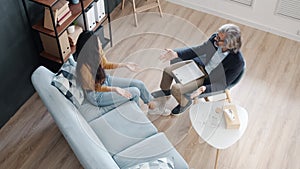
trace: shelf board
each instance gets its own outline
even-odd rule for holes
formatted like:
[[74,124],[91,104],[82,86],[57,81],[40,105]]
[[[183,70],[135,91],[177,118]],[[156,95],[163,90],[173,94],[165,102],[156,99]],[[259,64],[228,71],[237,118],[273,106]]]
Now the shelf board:
[[[69,6],[71,11],[72,11],[72,15],[61,25],[60,26],[56,26],[56,28],[58,36],[60,36],[69,25],[81,14],[81,8],[80,4],[75,4],[77,5],[71,5]],[[34,29],[45,34],[49,35],[56,38],[55,33],[53,30],[51,30],[44,28],[43,23],[43,19],[31,27]]]
[[30,0],[33,2],[40,4],[44,6],[50,7],[54,5],[57,1],[58,0]]
[[93,0],[82,0],[82,1],[84,5],[84,9],[85,9],[91,4],[95,1]]
[[[43,5],[44,6],[51,7],[59,0],[30,0],[33,2]],[[92,0],[82,0],[83,4],[84,4],[84,8],[86,8],[94,1]],[[77,3],[76,5],[78,5]],[[79,4],[80,6],[80,3]]]
[[[81,7],[81,3],[77,4],[71,4],[69,5],[70,9],[72,12],[72,16],[67,19],[62,25],[58,26],[56,26],[56,28],[58,36],[59,36],[65,31],[67,27],[81,15],[82,11]],[[55,32],[54,30],[51,30],[44,28],[43,23],[43,19],[42,19],[32,26],[33,29],[38,31],[39,32],[46,34],[53,37],[56,37]],[[84,0],[83,2],[84,6],[84,10],[85,9],[94,1],[90,0]],[[57,1],[55,0],[50,0],[53,1]],[[43,0],[38,0],[41,1]]]
[[105,22],[108,16],[107,14],[99,21],[101,22],[97,22],[95,28],[93,28],[93,31],[97,31],[100,26]]

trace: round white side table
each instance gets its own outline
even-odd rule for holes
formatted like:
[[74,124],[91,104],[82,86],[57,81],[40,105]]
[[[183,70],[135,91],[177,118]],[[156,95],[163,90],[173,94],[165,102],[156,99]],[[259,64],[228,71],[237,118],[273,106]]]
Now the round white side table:
[[[213,147],[217,149],[215,164],[215,169],[217,168],[218,158],[220,149],[225,149],[229,147],[239,140],[242,136],[247,128],[248,120],[248,114],[246,110],[240,106],[233,103],[229,103],[225,101],[216,101],[212,102],[200,102],[196,104],[192,105],[189,111],[189,114],[192,126],[195,130],[201,139],[202,139],[207,143]],[[239,129],[226,129],[226,124],[223,112],[218,114],[215,110],[229,104],[234,104],[236,107],[238,116],[240,121],[240,125]]]

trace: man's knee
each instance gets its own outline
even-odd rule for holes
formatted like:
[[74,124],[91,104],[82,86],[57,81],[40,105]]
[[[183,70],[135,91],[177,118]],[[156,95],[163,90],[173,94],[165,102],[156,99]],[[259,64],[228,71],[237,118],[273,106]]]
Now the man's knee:
[[163,73],[170,75],[171,75],[172,69],[172,67],[170,66],[168,66],[164,68]]

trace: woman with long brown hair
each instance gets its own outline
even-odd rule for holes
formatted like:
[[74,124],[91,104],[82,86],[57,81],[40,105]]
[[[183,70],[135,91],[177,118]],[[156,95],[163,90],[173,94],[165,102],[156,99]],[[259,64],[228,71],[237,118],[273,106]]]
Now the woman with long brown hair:
[[80,83],[85,92],[87,99],[93,104],[100,107],[103,106],[115,105],[117,106],[130,100],[134,100],[138,105],[140,97],[144,103],[148,105],[149,109],[153,109],[156,107],[153,98],[143,82],[139,80],[135,79],[123,78],[111,76],[105,73],[105,69],[114,69],[122,67],[128,68],[130,70],[135,72],[137,65],[133,63],[117,63],[109,62],[106,58],[103,51],[101,42],[97,36],[93,32],[89,31],[85,31],[81,33],[78,39],[76,47],[76,52],[73,57],[77,60],[77,65],[76,69],[77,77],[78,82]]

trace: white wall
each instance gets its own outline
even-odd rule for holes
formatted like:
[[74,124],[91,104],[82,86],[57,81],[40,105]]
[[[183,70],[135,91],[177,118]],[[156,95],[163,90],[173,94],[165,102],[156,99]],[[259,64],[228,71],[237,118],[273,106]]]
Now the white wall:
[[251,7],[240,3],[227,0],[168,0],[168,1],[176,3],[180,5],[204,12],[224,18],[246,25],[269,32],[298,41],[300,41],[300,20],[295,19],[276,14],[275,15],[278,0],[253,0],[253,3]]

